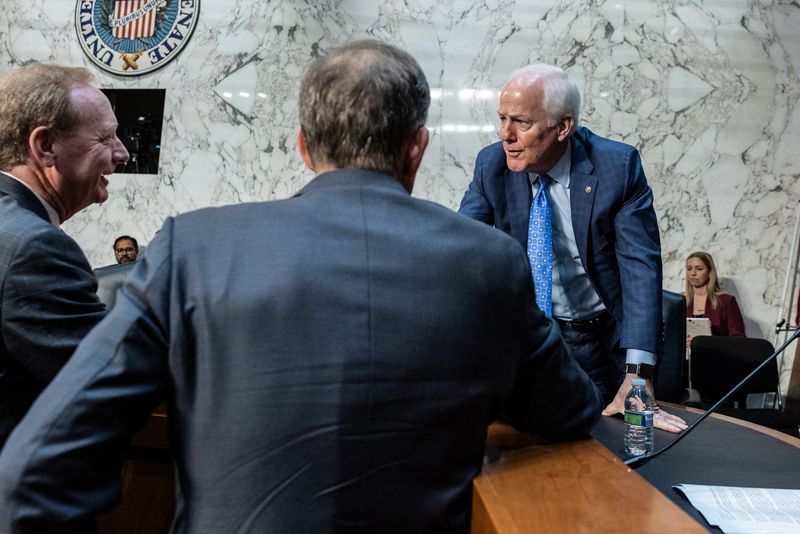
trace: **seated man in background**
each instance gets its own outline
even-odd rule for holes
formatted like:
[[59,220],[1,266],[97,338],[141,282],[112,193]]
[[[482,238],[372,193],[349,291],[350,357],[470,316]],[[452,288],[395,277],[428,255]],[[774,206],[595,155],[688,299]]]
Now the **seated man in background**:
[[347,44],[312,62],[303,79],[299,97],[298,149],[316,178],[291,199],[201,210],[168,219],[125,285],[107,319],[91,333],[14,434],[0,457],[0,529],[34,533],[87,528],[86,520],[112,507],[119,495],[121,450],[157,404],[166,399],[180,491],[174,527],[177,532],[468,532],[472,479],[480,472],[488,424],[501,414],[516,428],[550,437],[572,437],[589,431],[602,409],[598,391],[563,346],[556,328],[534,305],[528,263],[514,239],[433,203],[409,196],[430,135],[425,124],[431,96],[421,67],[405,52],[375,40]]
[[140,250],[137,240],[124,234],[116,239],[113,247],[117,263],[93,269],[98,284],[97,295],[110,311],[115,302],[117,289],[122,285],[130,272],[135,266],[135,262],[143,257],[145,251],[144,247]]
[[118,264],[133,262],[137,260],[139,249],[137,240],[130,236],[124,235],[116,238],[113,247],[116,260]]
[[86,333],[105,315],[105,309],[95,294],[96,282],[87,260],[79,246],[59,228],[60,224],[89,205],[105,201],[108,195],[106,175],[128,159],[128,153],[116,135],[117,122],[107,98],[91,84],[91,74],[85,69],[33,64],[5,72],[0,80],[0,447],[40,392],[65,363]]

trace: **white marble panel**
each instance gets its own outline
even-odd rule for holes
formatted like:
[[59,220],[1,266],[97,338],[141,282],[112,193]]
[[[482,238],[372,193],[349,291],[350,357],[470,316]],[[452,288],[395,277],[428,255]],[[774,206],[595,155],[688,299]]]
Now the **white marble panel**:
[[113,261],[111,242],[119,233],[131,233],[146,244],[167,216],[205,206],[289,197],[312,178],[296,153],[296,94],[304,67],[320,51],[354,38],[377,37],[405,47],[420,61],[434,90],[428,123],[432,138],[414,193],[456,209],[470,179],[477,150],[497,139],[497,93],[510,71],[533,61],[562,65],[578,83],[584,98],[582,122],[598,133],[638,146],[653,189],[662,235],[666,289],[682,290],[684,257],[696,248],[710,251],[742,303],[749,334],[770,338],[782,295],[800,189],[800,83],[800,5],[786,0],[450,0],[409,2],[340,0],[313,2],[237,0],[201,3],[201,19],[190,45],[167,67],[138,79],[123,79],[94,70],[83,55],[72,27],[74,2],[63,0],[5,0],[0,18],[0,68],[37,60],[89,66],[103,87],[167,89],[161,171],[155,176],[113,176],[110,201],[73,217],[64,227],[83,246],[95,266]]

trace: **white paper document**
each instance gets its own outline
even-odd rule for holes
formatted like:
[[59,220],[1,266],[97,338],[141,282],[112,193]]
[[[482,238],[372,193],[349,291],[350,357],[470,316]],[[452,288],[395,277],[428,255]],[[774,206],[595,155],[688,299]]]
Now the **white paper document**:
[[718,526],[725,534],[740,533],[800,534],[800,490],[696,485],[690,483],[672,486],[683,493],[694,506],[712,526]]
[[706,318],[686,318],[686,331],[687,335],[693,338],[699,336],[712,336],[710,319]]

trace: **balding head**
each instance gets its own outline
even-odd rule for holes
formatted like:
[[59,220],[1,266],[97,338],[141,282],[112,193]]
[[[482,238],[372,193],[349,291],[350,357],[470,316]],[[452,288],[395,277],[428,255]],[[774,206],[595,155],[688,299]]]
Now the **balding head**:
[[534,64],[523,67],[512,72],[504,89],[510,87],[521,89],[536,86],[541,92],[541,103],[545,112],[552,123],[567,115],[572,117],[572,128],[569,132],[570,136],[579,125],[579,119],[581,103],[581,97],[576,85],[571,81],[563,70],[555,66],[544,64]]
[[515,71],[501,92],[498,113],[501,122],[500,133],[509,169],[516,172],[547,173],[561,158],[569,145],[569,139],[575,129],[580,107],[580,98],[577,89],[562,70],[548,65],[533,65]]
[[407,53],[391,45],[373,40],[364,40],[344,45],[316,60],[308,67],[302,82],[299,98],[300,128],[313,168],[318,171],[323,168],[357,168],[381,171],[401,178],[404,148],[425,124],[430,100],[430,92],[425,76],[417,62]]

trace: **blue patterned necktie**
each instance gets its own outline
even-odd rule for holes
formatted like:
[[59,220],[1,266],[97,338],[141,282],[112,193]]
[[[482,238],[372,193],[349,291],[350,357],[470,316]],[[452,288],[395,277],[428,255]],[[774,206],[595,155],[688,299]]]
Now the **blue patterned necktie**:
[[552,209],[547,189],[551,178],[546,175],[539,175],[539,188],[531,203],[529,221],[527,249],[534,286],[537,305],[548,317],[552,317],[552,275],[554,259],[552,232]]

